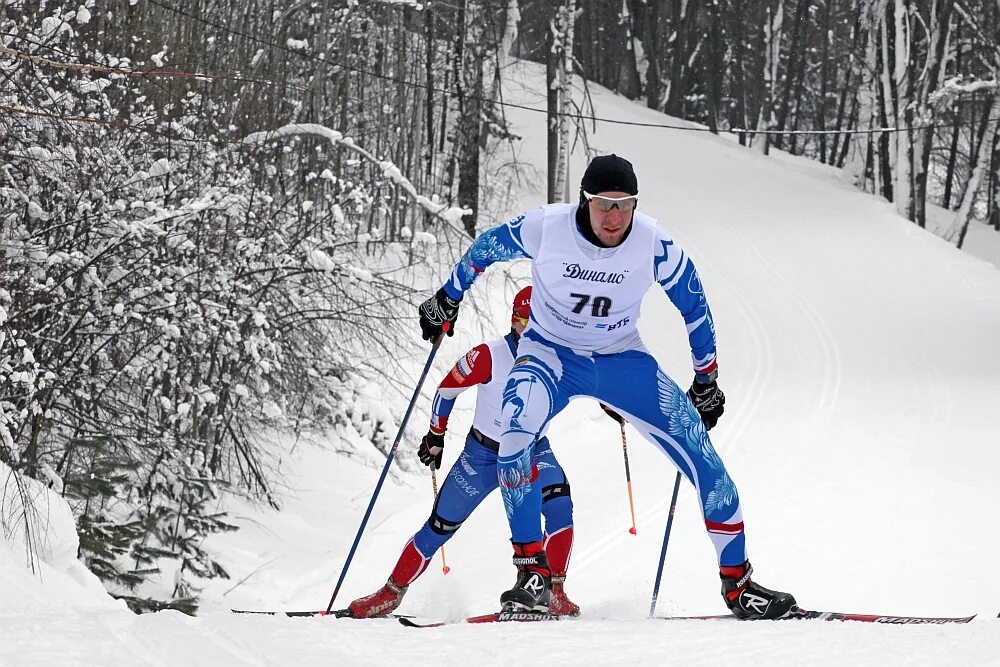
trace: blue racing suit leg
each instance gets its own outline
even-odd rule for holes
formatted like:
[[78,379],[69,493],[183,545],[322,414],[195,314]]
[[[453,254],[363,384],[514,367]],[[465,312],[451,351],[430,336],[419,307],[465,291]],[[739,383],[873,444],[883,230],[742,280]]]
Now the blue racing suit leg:
[[595,376],[591,360],[568,349],[545,341],[531,331],[527,331],[519,343],[517,359],[508,377],[503,396],[502,421],[505,429],[501,437],[498,461],[498,474],[513,543],[540,542],[543,537],[541,525],[542,485],[538,478],[540,472],[532,459],[532,447],[550,420],[564,408],[573,396],[591,394]]
[[435,501],[431,515],[413,539],[415,548],[426,558],[431,558],[442,545],[449,540],[484,499],[498,486],[497,465],[497,454],[468,435],[466,439],[465,448],[449,471]]
[[538,474],[537,480],[541,495],[541,513],[545,523],[545,535],[552,535],[565,528],[572,525],[572,514],[573,508],[569,483],[564,471],[552,451],[548,438],[543,437],[535,446],[533,461]]
[[596,385],[595,398],[613,407],[627,419],[631,425],[662,450],[697,490],[707,531],[716,549],[720,566],[741,565],[747,559],[742,514],[736,486],[714,448],[700,416],[684,392],[659,366],[655,359],[643,350],[631,350],[611,355],[595,355]]

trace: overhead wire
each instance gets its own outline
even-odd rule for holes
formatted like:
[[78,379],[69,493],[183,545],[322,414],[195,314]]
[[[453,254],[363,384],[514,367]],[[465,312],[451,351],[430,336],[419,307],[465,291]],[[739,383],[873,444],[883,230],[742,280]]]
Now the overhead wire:
[[[147,0],[148,3],[177,14],[234,35],[276,48],[299,57],[335,66],[367,76],[407,86],[457,97],[457,92],[367,70],[356,66],[310,54],[275,42],[241,32],[165,3],[161,0]],[[474,96],[467,94],[463,96],[496,105],[549,115],[565,116],[578,120],[633,126],[696,132],[717,132],[708,127],[686,126],[664,123],[628,121],[611,118],[564,112],[550,112],[546,109],[539,109],[515,103],[494,100],[479,96]],[[856,130],[754,130],[743,128],[725,128],[726,132],[734,134],[783,134],[787,135],[810,134],[864,134],[889,133],[969,125],[968,121],[967,122],[937,123],[906,127],[885,127]],[[988,122],[999,121],[998,119],[988,119]]]
[[[737,135],[799,135],[803,136],[836,135],[867,135],[969,126],[973,121],[942,122],[900,127],[876,127],[864,129],[824,130],[782,130],[733,127],[716,129],[692,124],[680,125],[671,123],[632,121],[580,113],[554,112],[508,101],[473,95],[371,71],[339,61],[315,55],[263,38],[248,34],[165,3],[161,0],[147,0],[147,3],[222,31],[257,43],[269,46],[299,57],[384,81],[454,97],[460,96],[503,108],[511,108],[536,113],[566,117],[579,121],[691,132],[727,133]],[[202,72],[191,72],[175,69],[154,69],[138,70],[91,64],[59,62],[0,46],[0,52],[19,59],[46,66],[151,79],[161,77],[186,78],[196,80],[224,80],[303,90],[312,89],[293,83],[251,78],[236,74],[221,74]],[[71,122],[96,122],[91,119],[75,119],[71,117],[60,117]],[[989,118],[986,122],[998,122],[1000,118]],[[10,108],[0,107],[1,112]]]

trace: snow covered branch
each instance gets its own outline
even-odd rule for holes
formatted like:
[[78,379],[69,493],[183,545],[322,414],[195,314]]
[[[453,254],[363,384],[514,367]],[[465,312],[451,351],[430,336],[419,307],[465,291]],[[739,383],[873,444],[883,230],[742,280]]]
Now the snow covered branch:
[[402,188],[405,193],[427,212],[441,219],[459,231],[464,232],[460,224],[463,216],[469,214],[471,210],[439,203],[437,194],[430,197],[418,193],[411,181],[403,175],[400,169],[390,161],[380,160],[370,152],[357,144],[351,137],[346,137],[340,132],[318,124],[306,123],[302,124],[295,123],[285,125],[274,130],[257,132],[247,135],[241,142],[247,145],[260,145],[281,138],[300,135],[312,135],[326,139],[336,146],[352,151],[378,167],[384,177]]

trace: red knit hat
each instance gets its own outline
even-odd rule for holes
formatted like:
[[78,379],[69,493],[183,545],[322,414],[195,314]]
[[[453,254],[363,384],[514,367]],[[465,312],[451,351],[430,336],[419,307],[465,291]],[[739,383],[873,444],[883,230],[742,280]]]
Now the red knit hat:
[[532,290],[531,286],[526,286],[519,291],[515,296],[512,305],[512,325],[514,322],[514,318],[528,319],[530,308],[531,294]]

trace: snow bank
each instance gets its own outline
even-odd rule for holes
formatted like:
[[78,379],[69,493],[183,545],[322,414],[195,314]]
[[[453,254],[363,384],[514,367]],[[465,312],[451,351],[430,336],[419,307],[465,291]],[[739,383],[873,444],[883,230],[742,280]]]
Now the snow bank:
[[76,606],[126,609],[125,605],[108,596],[100,581],[77,559],[78,539],[71,510],[64,499],[37,481],[16,472],[0,462],[0,573],[0,613],[50,610],[54,607]]

